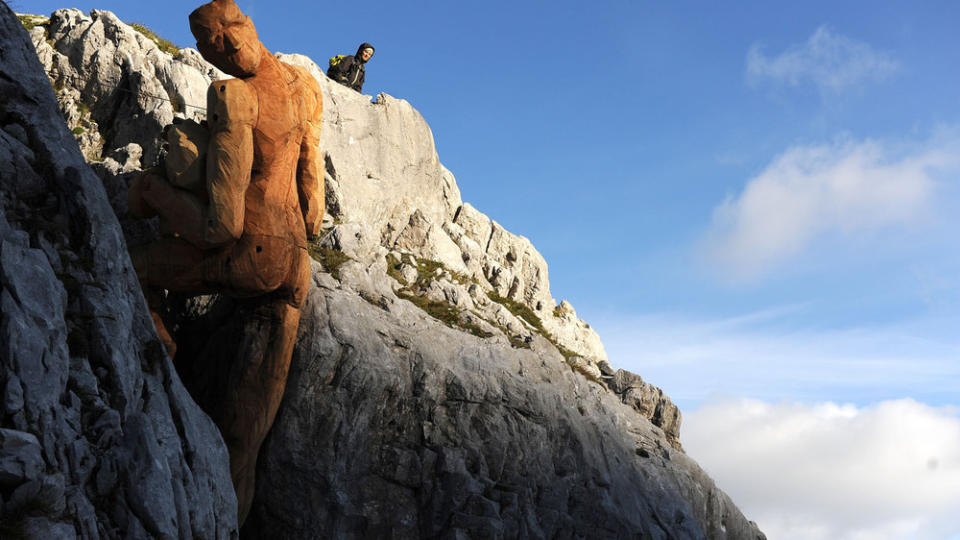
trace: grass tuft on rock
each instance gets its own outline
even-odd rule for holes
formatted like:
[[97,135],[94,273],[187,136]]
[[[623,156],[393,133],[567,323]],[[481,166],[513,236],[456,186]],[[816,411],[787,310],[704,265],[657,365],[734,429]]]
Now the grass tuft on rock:
[[[406,253],[399,258],[389,252],[386,256],[387,268],[387,274],[403,286],[396,292],[397,296],[411,302],[432,317],[453,328],[458,328],[478,337],[485,338],[493,337],[493,334],[484,330],[472,322],[463,320],[460,315],[460,310],[449,303],[429,299],[419,293],[426,289],[434,279],[446,273],[456,277],[458,273],[447,270],[443,263],[423,258],[415,259]],[[407,283],[400,270],[406,264],[413,266],[417,271],[417,277],[414,283]]]
[[335,279],[340,280],[339,267],[347,261],[352,259],[341,251],[320,246],[312,242],[308,242],[307,249],[310,256],[315,260],[321,263],[325,271],[331,274]]
[[405,281],[400,271],[403,262],[391,253],[386,254],[387,271],[387,275],[395,280],[399,283],[404,284]]
[[493,337],[492,333],[485,331],[477,325],[471,322],[460,319],[460,311],[454,306],[446,302],[432,300],[424,296],[420,296],[406,289],[401,289],[395,292],[398,297],[409,301],[427,313],[427,314],[450,327],[463,330],[475,336],[486,338]]
[[557,342],[552,336],[548,335],[549,336],[545,336],[558,350],[565,359],[569,359],[573,357],[579,356],[579,354],[565,347]]
[[494,291],[491,291],[486,294],[493,301],[504,306],[515,316],[526,322],[536,330],[536,332],[546,337],[548,334],[543,327],[541,320],[530,307],[520,302],[501,296]]
[[46,28],[49,24],[49,18],[40,15],[18,14],[17,17],[19,21],[28,32],[38,26]]
[[441,262],[424,258],[414,258],[408,254],[402,254],[400,259],[391,253],[387,255],[387,273],[401,284],[405,283],[400,270],[405,263],[417,269],[418,276],[416,282],[408,285],[426,289],[430,283],[440,276],[445,275],[452,281],[467,286],[478,282],[476,280],[462,273],[449,269]]
[[[491,300],[505,307],[515,316],[524,321],[534,328],[536,333],[542,336],[555,346],[564,358],[568,359],[579,355],[563,346],[548,332],[544,328],[541,320],[530,307],[518,301],[503,297],[492,291],[487,294]],[[522,345],[514,344],[516,340],[511,337],[511,344],[516,347],[521,346],[525,348],[530,348],[529,342]]]
[[159,36],[153,31],[144,25],[139,23],[132,23],[130,26],[137,31],[152,41],[164,52],[172,55],[175,57],[179,56],[180,48],[171,42]]
[[[410,301],[438,320],[452,327],[459,328],[481,337],[489,337],[493,335],[473,324],[461,320],[459,310],[448,303],[430,300],[418,294],[429,287],[430,283],[442,275],[448,275],[452,280],[466,286],[477,281],[468,276],[448,269],[441,262],[423,258],[414,258],[408,254],[402,254],[399,258],[391,253],[386,255],[387,274],[403,286],[396,294],[400,297]],[[579,355],[563,346],[543,327],[542,321],[529,306],[517,301],[503,297],[492,291],[486,294],[492,301],[504,306],[515,316],[524,321],[556,347],[564,358],[568,359]],[[513,335],[504,327],[488,321],[499,328],[508,339],[512,347],[531,349],[531,344],[523,335]],[[417,277],[413,283],[407,283],[400,270],[405,264],[412,266],[417,270]]]

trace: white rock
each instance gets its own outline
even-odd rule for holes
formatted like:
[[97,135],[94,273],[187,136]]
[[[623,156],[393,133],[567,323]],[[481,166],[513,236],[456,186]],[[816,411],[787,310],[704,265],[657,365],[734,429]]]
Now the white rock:
[[407,284],[413,284],[417,279],[419,274],[416,268],[407,264],[403,264],[399,272]]
[[457,245],[447,234],[443,228],[434,224],[418,208],[410,217],[406,225],[400,232],[392,247],[397,250],[416,253],[425,258],[443,263],[447,268],[463,274],[468,273],[468,269],[464,263],[460,249]]

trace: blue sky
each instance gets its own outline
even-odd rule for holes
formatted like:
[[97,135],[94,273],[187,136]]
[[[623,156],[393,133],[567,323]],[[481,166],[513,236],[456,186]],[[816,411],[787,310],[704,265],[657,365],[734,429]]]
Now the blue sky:
[[[960,155],[960,3],[948,2],[719,2],[575,1],[454,3],[428,2],[321,2],[239,0],[270,50],[308,55],[320,64],[336,53],[352,54],[362,40],[378,48],[368,68],[365,93],[384,92],[411,102],[431,125],[442,162],[456,175],[464,199],[514,232],[529,237],[548,261],[553,295],[568,299],[603,338],[614,366],[628,368],[663,388],[688,413],[684,429],[694,441],[706,431],[701,422],[713,413],[745,418],[768,405],[767,418],[803,414],[829,432],[843,419],[938,418],[938,430],[960,430]],[[19,11],[46,13],[61,7],[111,9],[124,20],[142,22],[182,47],[194,45],[185,19],[197,2],[18,0],[10,4]],[[828,525],[766,522],[782,538],[947,538],[960,533],[960,523],[943,519],[939,510],[870,532],[861,524],[823,520]],[[941,471],[960,471],[960,456],[939,437],[916,437],[930,453],[943,453]],[[711,471],[727,470],[708,444],[690,451]],[[749,484],[742,473],[720,482],[737,500],[739,486]],[[959,511],[960,489],[943,496]],[[849,407],[843,415],[823,414],[832,407]]]

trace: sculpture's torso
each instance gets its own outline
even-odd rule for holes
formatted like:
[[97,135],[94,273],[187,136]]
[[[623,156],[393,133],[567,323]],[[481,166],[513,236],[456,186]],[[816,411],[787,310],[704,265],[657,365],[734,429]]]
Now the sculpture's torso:
[[305,246],[305,226],[299,203],[296,179],[300,149],[308,124],[308,112],[315,110],[317,97],[293,67],[274,61],[270,67],[243,81],[251,87],[257,98],[259,114],[253,127],[253,165],[250,184],[246,192],[246,210],[243,235],[281,236],[290,239],[298,246]]

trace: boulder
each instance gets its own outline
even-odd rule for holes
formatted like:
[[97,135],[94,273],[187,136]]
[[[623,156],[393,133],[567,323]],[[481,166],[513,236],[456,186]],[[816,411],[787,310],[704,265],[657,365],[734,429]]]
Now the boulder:
[[617,370],[612,377],[606,378],[606,384],[613,392],[619,396],[623,403],[627,404],[664,431],[671,445],[677,449],[681,449],[680,434],[681,413],[660,388],[645,382],[640,376],[625,370]]

